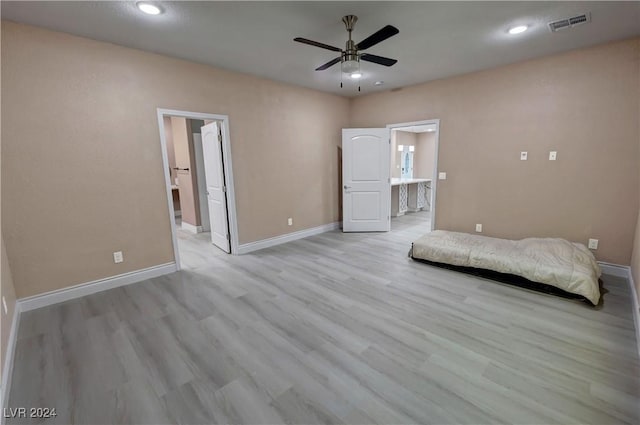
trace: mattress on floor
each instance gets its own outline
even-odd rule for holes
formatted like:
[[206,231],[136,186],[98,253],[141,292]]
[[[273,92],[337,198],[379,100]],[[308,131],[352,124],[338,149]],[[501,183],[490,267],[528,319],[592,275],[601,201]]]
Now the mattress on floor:
[[438,263],[489,270],[523,277],[531,281],[550,285],[570,293],[582,296],[594,305],[598,304],[600,297],[598,280],[601,274],[600,268],[593,255],[584,245],[557,238],[528,238],[520,240],[508,240],[470,234],[438,230],[424,235],[414,242],[410,254],[412,258]]

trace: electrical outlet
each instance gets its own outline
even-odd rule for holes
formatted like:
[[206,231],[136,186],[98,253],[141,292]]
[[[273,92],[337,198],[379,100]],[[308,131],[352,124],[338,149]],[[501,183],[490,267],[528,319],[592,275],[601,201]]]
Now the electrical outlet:
[[520,160],[526,161],[528,156],[528,152],[523,151],[523,152],[520,153]]
[[446,172],[439,172],[438,176],[439,180],[446,180],[447,177]]
[[5,316],[8,312],[8,310],[5,297],[3,295],[2,298],[2,303],[4,311]]
[[290,218],[288,218],[288,226],[292,226],[293,224],[293,220],[290,216]]
[[476,232],[482,232],[482,224],[476,224],[475,229]]
[[551,161],[555,161],[557,158],[557,152],[555,151],[550,151],[549,156],[549,160]]
[[114,263],[121,263],[125,260],[123,260],[123,255],[122,251],[118,251],[113,253],[113,257]]
[[593,250],[597,250],[598,246],[598,239],[589,239],[588,244],[588,248]]

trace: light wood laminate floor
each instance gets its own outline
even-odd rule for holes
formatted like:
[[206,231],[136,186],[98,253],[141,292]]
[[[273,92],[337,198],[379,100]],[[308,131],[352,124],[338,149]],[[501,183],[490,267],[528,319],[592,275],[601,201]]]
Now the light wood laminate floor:
[[[429,227],[421,216],[410,214],[393,220],[393,232],[365,234],[327,233],[242,256],[213,256],[206,265],[23,314],[20,324],[10,399],[10,407],[56,407],[58,416],[42,423],[110,424],[115,423],[233,423],[278,424],[282,423],[423,424],[640,424],[640,372],[627,282],[617,277],[604,276],[606,290],[602,309],[416,263],[406,257],[410,242]],[[29,423],[37,420],[13,419],[8,423]]]
[[211,232],[192,233],[181,228],[181,218],[176,218],[176,233],[181,266],[182,269],[187,270],[198,268],[207,265],[212,257],[219,256],[228,255],[227,253],[211,243]]

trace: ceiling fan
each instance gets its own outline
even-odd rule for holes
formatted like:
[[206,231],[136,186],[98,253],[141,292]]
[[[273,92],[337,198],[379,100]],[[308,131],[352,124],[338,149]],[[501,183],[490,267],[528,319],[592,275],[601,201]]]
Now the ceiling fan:
[[315,69],[317,71],[323,71],[340,62],[342,63],[342,72],[348,74],[355,79],[362,77],[360,70],[360,60],[375,63],[389,67],[397,63],[397,60],[361,52],[399,33],[398,29],[391,25],[387,25],[357,44],[352,39],[352,32],[357,21],[357,16],[353,15],[346,15],[342,19],[348,33],[348,39],[344,50],[333,46],[299,37],[293,39],[294,41],[322,48],[336,52],[340,52],[340,56],[322,65]]

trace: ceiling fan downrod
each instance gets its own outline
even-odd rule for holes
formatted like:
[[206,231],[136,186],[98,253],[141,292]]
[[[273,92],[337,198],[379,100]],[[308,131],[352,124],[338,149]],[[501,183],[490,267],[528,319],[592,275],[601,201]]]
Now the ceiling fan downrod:
[[352,32],[356,23],[358,19],[356,15],[347,15],[342,18],[342,21],[345,25],[346,29],[348,32],[348,39],[346,43],[345,51],[342,54],[342,62],[349,61],[359,61],[359,56],[357,52],[356,44],[352,39]]

